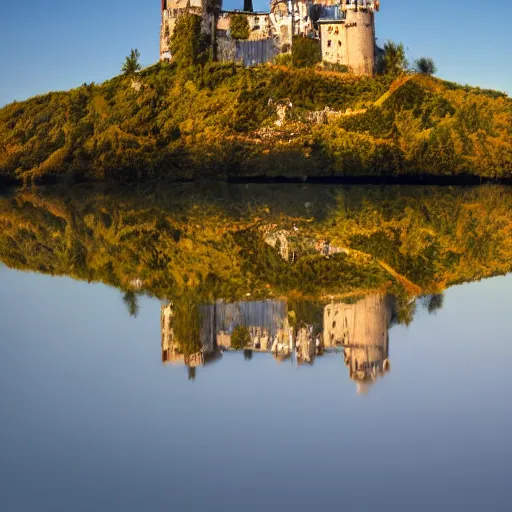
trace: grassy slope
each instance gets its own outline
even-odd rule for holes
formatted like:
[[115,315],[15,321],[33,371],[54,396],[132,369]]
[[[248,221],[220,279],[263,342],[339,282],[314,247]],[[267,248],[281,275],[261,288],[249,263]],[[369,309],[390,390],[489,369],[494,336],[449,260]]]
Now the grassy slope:
[[[356,78],[345,75],[264,66],[250,69],[225,64],[207,66],[195,80],[186,80],[171,67],[156,64],[134,78],[117,77],[101,85],[90,84],[68,92],[52,93],[9,105],[0,110],[0,178],[28,183],[54,179],[123,181],[162,177],[169,179],[262,175],[273,176],[384,176],[428,174],[439,175],[469,174],[486,177],[512,178],[512,100],[500,93],[459,86],[432,78],[417,76],[393,83],[387,78]],[[326,125],[313,125],[306,121],[308,112],[323,109],[327,106],[339,112],[360,111],[355,115],[344,115]],[[269,104],[269,99],[292,101],[293,107],[285,126],[276,128],[276,108]]]

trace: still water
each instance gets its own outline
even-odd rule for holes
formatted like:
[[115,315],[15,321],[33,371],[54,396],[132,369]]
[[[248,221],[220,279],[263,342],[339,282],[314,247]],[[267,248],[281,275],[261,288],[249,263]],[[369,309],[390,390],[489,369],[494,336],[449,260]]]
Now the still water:
[[[194,510],[507,510],[512,452],[512,399],[510,304],[512,297],[512,200],[507,189],[488,187],[472,189],[257,187],[192,190],[186,185],[162,197],[157,194],[123,195],[86,190],[75,196],[20,192],[0,199],[0,511]],[[246,351],[233,351],[237,327],[248,336]]]

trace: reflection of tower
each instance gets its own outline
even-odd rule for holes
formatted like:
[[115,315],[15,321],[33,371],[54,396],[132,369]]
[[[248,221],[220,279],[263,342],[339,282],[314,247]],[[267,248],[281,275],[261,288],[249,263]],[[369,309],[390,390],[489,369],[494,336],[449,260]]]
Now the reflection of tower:
[[172,303],[166,304],[162,303],[161,308],[161,336],[162,358],[162,362],[170,362],[174,360],[176,356],[177,347],[174,341],[174,333],[172,327],[172,318],[173,316]]
[[324,308],[324,343],[326,347],[340,345],[344,346],[344,359],[352,379],[358,382],[358,390],[364,391],[368,384],[389,371],[389,337],[388,332],[395,302],[391,296],[371,295],[353,304],[330,304]]

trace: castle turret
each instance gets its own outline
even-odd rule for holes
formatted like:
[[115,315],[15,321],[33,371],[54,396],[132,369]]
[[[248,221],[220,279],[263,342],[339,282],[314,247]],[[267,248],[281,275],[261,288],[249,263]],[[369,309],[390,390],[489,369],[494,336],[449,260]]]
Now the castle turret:
[[330,63],[344,65],[351,72],[357,75],[372,75],[375,67],[375,12],[379,10],[380,4],[379,0],[343,0],[341,4],[342,16],[331,16],[319,19],[320,34],[322,53],[322,61]]
[[345,25],[347,54],[346,52],[347,60],[346,64],[351,72],[358,75],[372,75],[375,64],[375,31],[374,12],[373,8],[366,8],[358,7],[356,3],[355,9],[350,9],[346,11]]

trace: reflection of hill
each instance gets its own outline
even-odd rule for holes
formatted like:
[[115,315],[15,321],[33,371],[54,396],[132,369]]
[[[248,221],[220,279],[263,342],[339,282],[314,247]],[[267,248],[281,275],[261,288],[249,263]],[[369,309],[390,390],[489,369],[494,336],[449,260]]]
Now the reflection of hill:
[[127,195],[87,189],[46,195],[23,192],[0,199],[0,260],[12,267],[106,283],[132,293],[131,300],[140,292],[174,300],[185,293],[203,304],[221,298],[232,300],[250,295],[252,299],[287,296],[292,292],[312,297],[365,293],[390,288],[400,295],[437,292],[451,284],[507,272],[511,269],[512,244],[511,229],[512,196],[506,188],[487,186],[473,189],[420,187],[348,187],[285,185],[207,185],[187,184],[165,191],[143,194],[132,190]]

